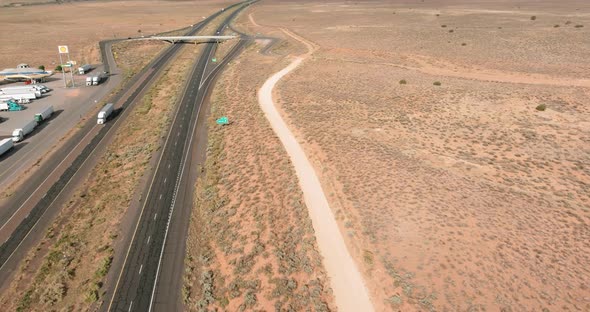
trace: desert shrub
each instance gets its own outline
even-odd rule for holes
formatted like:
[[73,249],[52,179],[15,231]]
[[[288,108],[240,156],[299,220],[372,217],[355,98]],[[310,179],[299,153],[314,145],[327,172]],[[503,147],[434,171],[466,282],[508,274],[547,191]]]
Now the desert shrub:
[[468,45],[465,43],[460,44],[463,46],[464,46]]
[[556,28],[561,27],[559,26],[561,25],[557,24],[553,26],[555,27],[553,28]]
[[57,65],[54,70],[55,71],[61,72],[62,70],[62,66],[61,65]]
[[545,104],[541,104],[537,106],[536,109],[538,111],[544,111],[546,110],[546,106]]
[[450,28],[449,33],[453,33],[454,31],[455,30],[451,29]]
[[448,25],[444,24],[440,26],[443,28],[446,28],[447,26]]
[[574,26],[576,27],[574,28],[580,28],[584,27],[584,25],[579,24]]
[[536,20],[537,17],[536,16],[532,16],[530,18],[532,21]]
[[441,82],[437,81],[436,81],[432,84],[435,86],[441,86]]
[[400,83],[398,84],[403,85],[407,84],[407,81],[403,79],[398,82]]
[[565,25],[568,25],[572,23],[571,21],[567,21],[566,20]]
[[44,65],[40,65],[39,67],[38,65],[38,69],[43,70],[45,70],[45,66]]

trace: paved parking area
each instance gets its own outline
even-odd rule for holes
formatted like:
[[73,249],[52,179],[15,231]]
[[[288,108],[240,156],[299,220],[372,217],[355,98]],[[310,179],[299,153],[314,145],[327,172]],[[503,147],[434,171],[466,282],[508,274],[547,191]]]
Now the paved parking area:
[[[34,115],[49,106],[53,106],[55,113],[54,120],[58,120],[64,118],[76,118],[80,119],[81,115],[86,114],[89,108],[93,108],[95,104],[91,97],[99,87],[85,87],[85,79],[86,75],[80,75],[74,76],[76,84],[76,88],[65,88],[63,82],[61,74],[50,77],[53,80],[42,84],[54,90],[43,95],[43,97],[32,101],[28,104],[21,104],[26,108],[21,111],[10,112],[6,111],[0,112],[3,122],[0,123],[0,136],[10,136],[13,130],[33,119]],[[0,87],[20,86],[25,84],[20,82],[18,83],[2,84]],[[72,113],[61,115],[66,111],[75,111],[79,116]]]

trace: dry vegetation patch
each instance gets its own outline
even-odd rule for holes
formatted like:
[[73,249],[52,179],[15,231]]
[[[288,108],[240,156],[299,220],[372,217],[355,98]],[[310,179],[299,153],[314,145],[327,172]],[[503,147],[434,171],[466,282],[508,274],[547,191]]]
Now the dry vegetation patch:
[[[329,288],[317,248],[311,223],[291,164],[278,139],[274,135],[257,103],[256,90],[281,62],[256,54],[258,47],[252,46],[225,70],[212,94],[207,155],[204,177],[197,182],[195,206],[192,216],[187,245],[187,253],[183,294],[188,310],[219,309],[230,311],[252,310],[303,311],[307,310],[324,311],[332,308]],[[221,128],[213,121],[223,115],[228,116],[232,124]]]
[[[574,24],[587,24],[590,8],[577,2],[562,2],[557,9],[548,2],[525,3],[518,8],[507,3],[489,4],[453,1],[453,7],[383,3],[342,3],[329,6],[321,3],[257,5],[252,13],[260,27],[251,27],[251,33],[284,26],[320,46],[309,61],[279,83],[277,95],[290,124],[295,129],[322,180],[350,248],[364,272],[378,310],[474,310],[539,311],[544,310],[589,310],[588,292],[590,241],[590,168],[590,111],[588,107],[590,62],[586,50],[575,48],[590,45],[586,28],[575,28]],[[576,19],[566,27],[553,28],[554,24]]]
[[169,65],[160,79],[135,107],[99,162],[86,181],[63,209],[37,248],[30,253],[20,268],[14,281],[0,299],[3,307],[8,310],[94,310],[98,307],[92,303],[102,301],[104,278],[108,272],[114,255],[113,244],[120,232],[119,223],[130,203],[131,198],[154,152],[160,148],[161,139],[169,122],[177,97],[182,89],[184,81],[199,50],[196,46],[183,49],[176,61]]

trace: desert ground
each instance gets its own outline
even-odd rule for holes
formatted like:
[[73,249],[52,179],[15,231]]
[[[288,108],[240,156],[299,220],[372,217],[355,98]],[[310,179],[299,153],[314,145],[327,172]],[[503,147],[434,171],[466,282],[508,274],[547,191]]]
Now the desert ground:
[[[252,44],[225,69],[212,93],[206,165],[196,187],[195,206],[192,216],[187,243],[183,297],[187,311],[219,310],[225,311],[334,311],[330,288],[317,246],[313,230],[293,168],[279,141],[274,135],[257,103],[256,91],[266,78],[285,64],[285,57],[298,50],[297,46],[286,43],[274,50],[275,57],[259,54],[264,45]],[[215,119],[226,115],[232,124],[222,127],[215,124]],[[216,55],[220,62],[228,49],[229,43],[225,43]],[[239,20],[247,19],[248,10],[241,14]]]
[[[49,70],[53,70],[59,62],[57,45],[69,45],[71,59],[76,60],[79,64],[86,63],[94,64],[100,62],[100,53],[97,42],[104,39],[134,37],[170,31],[176,29],[187,27],[202,20],[206,16],[234,2],[226,0],[206,0],[204,1],[111,1],[67,2],[60,4],[22,6],[1,8],[0,13],[3,35],[0,36],[3,57],[0,61],[0,69],[13,68],[20,63],[26,63],[33,67],[44,65]],[[5,1],[9,3],[20,1]]]
[[[278,31],[284,27],[320,47],[301,66],[280,82],[275,95],[287,120],[314,165],[349,248],[362,272],[377,310],[504,311],[585,311],[590,309],[589,273],[590,235],[590,111],[587,104],[590,92],[590,5],[583,1],[519,1],[339,2],[335,3],[272,1],[256,4],[238,24],[252,33],[275,36],[294,46],[302,45]],[[302,53],[304,47],[291,49],[292,54]],[[273,57],[288,60],[279,52]]]

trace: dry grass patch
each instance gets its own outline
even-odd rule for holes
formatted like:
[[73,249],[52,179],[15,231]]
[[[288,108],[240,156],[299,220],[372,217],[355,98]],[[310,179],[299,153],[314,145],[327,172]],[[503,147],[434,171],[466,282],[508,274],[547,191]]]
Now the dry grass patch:
[[[271,129],[258,105],[255,91],[273,71],[281,65],[280,61],[258,55],[255,51],[261,47],[252,46],[226,69],[213,92],[209,121],[209,133],[205,174],[196,184],[195,207],[192,215],[187,246],[183,294],[187,310],[220,309],[229,311],[264,310],[326,311],[333,308],[329,288],[316,244],[313,229],[293,169],[283,148]],[[227,115],[233,124],[219,128],[213,120],[223,115]]]

